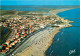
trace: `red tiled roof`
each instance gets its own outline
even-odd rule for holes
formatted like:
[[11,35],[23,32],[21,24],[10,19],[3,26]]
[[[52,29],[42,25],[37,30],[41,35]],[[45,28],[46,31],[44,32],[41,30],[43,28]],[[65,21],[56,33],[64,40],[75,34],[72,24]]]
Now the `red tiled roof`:
[[9,49],[9,45],[8,47],[5,48],[8,49]]
[[10,41],[5,42],[8,43],[10,43]]
[[6,50],[2,50],[3,53],[7,51]]
[[6,46],[4,43],[2,46]]
[[19,40],[14,40],[17,41]]
[[9,47],[12,47],[12,45],[9,45]]
[[19,33],[15,34],[18,35],[19,35]]

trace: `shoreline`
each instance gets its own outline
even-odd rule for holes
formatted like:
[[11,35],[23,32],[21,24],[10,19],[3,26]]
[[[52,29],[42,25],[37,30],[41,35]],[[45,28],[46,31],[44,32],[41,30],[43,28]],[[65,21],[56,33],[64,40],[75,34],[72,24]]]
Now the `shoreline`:
[[[58,13],[62,12],[73,9],[75,8],[70,8],[68,9],[62,9],[57,12],[54,13],[53,11],[54,15],[55,15],[59,17],[60,19],[61,17],[57,15]],[[68,28],[66,27],[61,27],[61,28],[60,27],[54,35],[53,38],[54,40],[54,36],[59,32],[61,31],[58,31],[63,28]],[[50,46],[48,46],[48,47],[44,54],[45,54],[44,56],[46,56],[46,53],[46,52],[51,45]],[[69,21],[69,23],[75,22],[73,21]],[[51,44],[52,44],[53,41],[51,41]],[[69,25],[68,27],[70,27]],[[55,11],[55,10],[54,9],[54,11]]]
[[74,8],[69,8],[65,9],[58,9],[49,11],[49,12],[55,14],[53,15],[59,16],[57,14],[61,12],[73,9],[76,9]]
[[[32,54],[34,56],[45,56],[45,54],[46,50],[50,47],[53,41],[54,36],[59,32],[61,31],[58,31],[62,28],[61,27],[57,27],[59,28],[56,28],[56,30],[54,30],[49,34],[47,35],[43,38],[33,44],[29,47],[25,49],[25,50],[21,52],[16,54],[15,56],[23,56],[21,55],[27,56],[25,55],[30,56]],[[36,52],[35,50],[36,48]],[[50,29],[50,31],[51,31],[51,30]],[[44,41],[45,40],[47,41]]]
[[[47,49],[50,47],[53,41],[54,36],[56,35],[58,32],[61,32],[59,30],[65,27],[59,27],[57,29],[52,32],[52,31],[50,35],[47,35],[47,36],[34,43],[31,46],[25,49],[25,50],[19,53],[17,53],[15,56],[21,56],[24,55],[25,56],[27,55],[27,56],[31,56],[32,54],[33,56],[46,56],[45,52],[46,53]],[[59,17],[57,14],[58,13],[51,12],[54,13],[54,15],[55,15]],[[40,48],[42,50],[36,49],[37,47]],[[66,10],[64,10],[62,11],[61,9],[61,12],[66,11]],[[67,9],[67,10],[70,10],[70,9]],[[39,44],[36,44],[36,43],[39,43]],[[46,41],[44,41],[46,39]],[[42,44],[41,42],[43,42]],[[46,43],[48,44],[46,45]],[[58,11],[59,14],[59,11]],[[40,43],[41,43],[41,44]],[[35,44],[36,44],[36,45]],[[45,47],[46,46],[46,47]],[[36,49],[36,50],[35,49]]]
[[50,41],[51,43],[50,44],[46,50],[44,54],[44,56],[46,56],[46,52],[53,42],[53,40],[55,36],[58,32],[61,32],[59,30],[63,28],[58,28],[59,29],[55,30],[55,33],[53,35],[52,41]]

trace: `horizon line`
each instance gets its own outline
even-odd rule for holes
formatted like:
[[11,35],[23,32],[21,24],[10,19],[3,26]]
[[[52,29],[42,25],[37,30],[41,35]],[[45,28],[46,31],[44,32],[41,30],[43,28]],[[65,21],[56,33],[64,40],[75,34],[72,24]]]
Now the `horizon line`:
[[[80,5],[25,5],[28,6],[80,6]],[[5,5],[0,5],[0,6],[4,6]],[[6,4],[5,6],[7,6]],[[8,6],[9,6],[9,5],[8,4]],[[11,6],[11,5],[10,4],[10,6]],[[12,4],[12,6],[13,6],[13,5]]]

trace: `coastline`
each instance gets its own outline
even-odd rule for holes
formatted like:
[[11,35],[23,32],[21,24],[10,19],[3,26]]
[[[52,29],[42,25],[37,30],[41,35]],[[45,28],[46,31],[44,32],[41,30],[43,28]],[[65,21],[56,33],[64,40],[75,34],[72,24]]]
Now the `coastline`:
[[[29,56],[33,55],[34,56],[45,56],[45,51],[49,48],[53,41],[54,36],[58,33],[61,28],[59,27],[57,28],[55,29],[57,30],[53,30],[50,34],[47,35],[43,38],[33,44],[29,47],[25,49],[25,50],[21,52],[16,54],[15,56],[24,56],[22,55],[27,56],[25,55]],[[50,31],[51,31],[51,30],[50,29]],[[44,40],[45,40],[45,41],[44,42]]]
[[55,14],[53,15],[59,16],[57,14],[61,12],[73,9],[75,8],[68,8],[66,9],[58,9],[49,11],[49,12]]
[[[57,29],[52,31],[51,29],[52,32],[50,34],[45,36],[45,37],[34,43],[29,47],[25,49],[25,50],[21,52],[16,54],[15,56],[24,56],[22,55],[27,56],[32,56],[30,55],[35,56],[45,56],[45,54],[46,50],[50,47],[53,41],[54,36],[58,33],[60,29],[65,28],[63,27],[57,27],[59,28],[55,28]],[[55,13],[53,14],[59,17],[57,14],[57,13],[61,12],[68,10],[71,10],[69,9],[63,9],[61,10],[60,10],[56,13],[54,12],[51,13]],[[45,40],[45,41],[44,42],[44,40]]]

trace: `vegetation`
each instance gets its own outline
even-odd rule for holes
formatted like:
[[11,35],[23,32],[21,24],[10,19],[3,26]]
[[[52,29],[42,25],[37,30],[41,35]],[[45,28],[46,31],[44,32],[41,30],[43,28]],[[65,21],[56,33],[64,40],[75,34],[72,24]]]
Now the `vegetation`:
[[1,11],[0,15],[12,15],[16,13],[16,11],[12,10],[4,10],[0,9],[0,13]]
[[29,13],[29,11],[18,11],[18,15],[25,15]]
[[0,18],[0,22],[6,22],[7,19],[6,19],[2,17]]
[[58,26],[50,26],[53,27],[60,27]]
[[31,13],[29,14],[30,11],[21,11],[9,10],[4,10],[0,9],[0,13],[1,11],[0,15],[43,15],[41,14],[33,14]]
[[56,21],[57,24],[61,24],[64,23],[60,20]]

